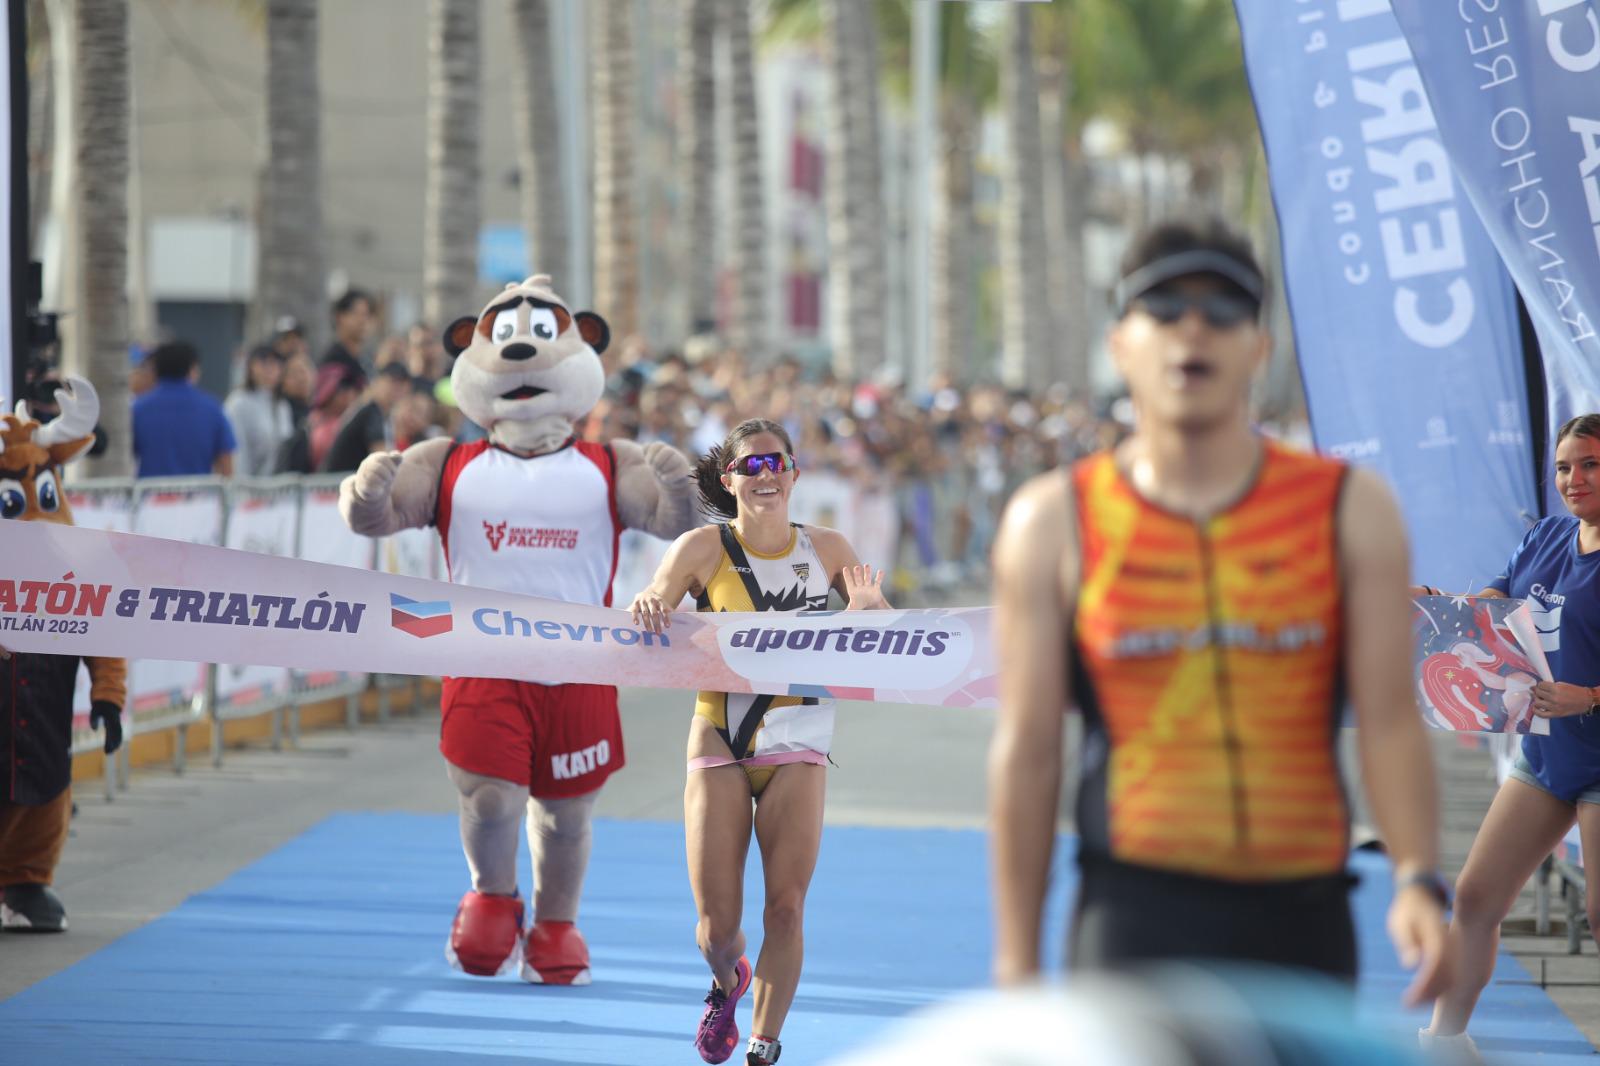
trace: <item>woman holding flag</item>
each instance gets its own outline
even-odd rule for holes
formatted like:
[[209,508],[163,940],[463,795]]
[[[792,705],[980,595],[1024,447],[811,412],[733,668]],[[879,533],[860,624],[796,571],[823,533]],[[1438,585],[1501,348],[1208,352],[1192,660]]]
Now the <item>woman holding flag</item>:
[[[793,999],[802,967],[804,902],[820,847],[827,759],[833,730],[833,703],[816,697],[700,692],[690,728],[685,813],[689,874],[698,914],[696,939],[714,978],[694,1042],[705,1062],[726,1062],[739,1042],[735,1013],[739,998],[754,983],[754,1014],[746,1066],[764,1066],[778,1059],[780,1029]],[[843,534],[789,522],[789,499],[799,475],[788,432],[776,422],[755,418],[739,424],[698,463],[696,475],[704,509],[724,521],[685,533],[674,542],[650,584],[629,607],[635,624],[657,633],[670,625],[672,609],[689,593],[701,611],[797,611],[826,609],[830,590],[845,598],[847,610],[886,609],[881,573],[861,565]],[[743,873],[752,830],[761,850],[765,886],[764,941],[754,968],[744,954]]]
[[[1425,1045],[1473,1047],[1465,1028],[1494,967],[1500,924],[1530,877],[1576,822],[1581,838],[1590,929],[1600,928],[1600,579],[1600,413],[1571,418],[1556,434],[1555,481],[1569,514],[1547,516],[1530,528],[1502,573],[1477,595],[1525,599],[1538,620],[1551,673],[1562,680],[1541,682],[1532,688],[1532,713],[1551,720],[1549,736],[1525,735],[1517,762],[1493,801],[1457,881],[1455,908],[1450,930],[1457,970],[1448,992],[1436,1001],[1431,1026],[1421,1032]],[[1413,594],[1441,594],[1437,589],[1415,585]]]

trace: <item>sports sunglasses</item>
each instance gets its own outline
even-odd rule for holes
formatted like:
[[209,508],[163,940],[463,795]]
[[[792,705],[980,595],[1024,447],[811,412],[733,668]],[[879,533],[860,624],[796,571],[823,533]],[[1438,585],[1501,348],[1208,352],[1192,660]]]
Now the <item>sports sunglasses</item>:
[[734,460],[726,465],[724,472],[752,477],[758,476],[764,468],[775,474],[792,470],[796,467],[794,455],[784,452],[771,452],[773,453],[751,454]]

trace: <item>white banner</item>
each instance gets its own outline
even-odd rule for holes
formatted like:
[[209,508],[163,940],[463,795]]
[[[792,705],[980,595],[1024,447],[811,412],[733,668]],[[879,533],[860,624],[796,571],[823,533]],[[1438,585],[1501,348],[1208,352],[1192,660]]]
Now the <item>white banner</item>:
[[991,645],[989,608],[809,614],[679,614],[665,635],[640,631],[623,610],[564,603],[491,590],[146,537],[38,523],[0,524],[0,644],[24,652],[139,656],[180,654],[192,662],[244,662],[297,668],[300,672],[343,671],[466,676],[814,696],[953,706],[995,706],[997,692]]
[[[205,545],[221,543],[225,500],[219,488],[211,491],[181,491],[154,493],[140,497],[133,519],[133,531],[150,536]],[[180,661],[167,658],[172,650],[170,646],[158,643],[125,656],[130,660],[128,674],[128,707],[133,715],[187,706],[204,687],[205,671],[192,660]]]
[[[74,524],[83,528],[126,532],[131,531],[135,497],[131,488],[108,492],[82,492],[69,485],[66,495],[72,514]],[[80,666],[76,676],[73,709],[75,730],[88,733],[88,718],[91,708],[91,683],[86,669]]]
[[[298,498],[294,492],[281,490],[245,495],[235,499],[227,517],[226,547],[287,558],[295,556],[298,515]],[[241,663],[220,664],[217,673],[217,699],[224,704],[244,705],[279,696],[289,691],[291,681],[290,672],[281,667]]]
[[[39,523],[0,523],[0,645],[24,652],[122,656],[181,655],[191,663],[242,662],[297,670],[464,676],[822,697],[960,707],[995,707],[999,701],[990,607],[860,612],[676,614],[666,634],[649,633],[632,625],[628,612],[409,577],[135,535]],[[1447,671],[1491,661],[1464,628],[1447,619],[1432,626],[1446,640]],[[1437,712],[1424,718],[1437,727],[1491,731],[1507,728],[1506,715]],[[1499,636],[1500,611],[1517,601],[1480,601],[1495,608],[1490,627],[1506,678],[1522,683],[1519,658]],[[1454,679],[1440,690],[1452,695],[1466,683]],[[1429,649],[1425,640],[1417,645],[1425,667]],[[1504,711],[1523,710],[1506,695]],[[1511,691],[1491,678],[1482,687]],[[1427,599],[1435,615],[1443,608],[1437,598]],[[1523,673],[1548,674],[1535,663]]]
[[[334,488],[307,491],[304,495],[300,518],[299,558],[313,562],[334,564],[345,567],[369,567],[373,560],[373,541],[351,531],[338,512],[338,490]],[[300,666],[301,683],[306,687],[324,687],[350,680],[357,673],[366,672],[365,668],[354,670],[333,668],[308,670]]]

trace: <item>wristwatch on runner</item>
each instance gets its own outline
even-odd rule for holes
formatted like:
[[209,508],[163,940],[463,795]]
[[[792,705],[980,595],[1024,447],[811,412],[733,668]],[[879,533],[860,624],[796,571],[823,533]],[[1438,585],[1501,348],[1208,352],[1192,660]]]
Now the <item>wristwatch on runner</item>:
[[1425,889],[1435,898],[1442,908],[1449,909],[1451,902],[1451,895],[1449,885],[1435,869],[1416,872],[1395,880],[1396,893],[1411,886],[1418,886]]

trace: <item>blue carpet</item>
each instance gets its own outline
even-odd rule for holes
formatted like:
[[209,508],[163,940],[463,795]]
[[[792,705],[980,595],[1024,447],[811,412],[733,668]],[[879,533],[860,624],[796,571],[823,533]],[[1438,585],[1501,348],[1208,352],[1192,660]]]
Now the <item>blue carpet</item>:
[[[0,1004],[0,1061],[11,1066],[164,1063],[374,1066],[448,1062],[460,1066],[510,1059],[527,1064],[698,1064],[690,1040],[709,978],[693,944],[693,908],[685,877],[681,825],[604,821],[598,828],[582,923],[592,948],[596,983],[580,989],[534,988],[512,977],[480,980],[452,972],[443,958],[444,934],[466,879],[453,816],[339,815],[99,953]],[[807,912],[808,958],[798,997],[783,1033],[787,1058],[813,1063],[856,1046],[914,1008],[987,983],[989,951],[986,839],[975,831],[828,829]],[[1513,960],[1505,958],[1473,1024],[1481,1045],[1515,1062],[1561,1063],[1590,1055],[1589,1044]],[[1362,932],[1363,1012],[1385,1026],[1420,1025],[1420,1014],[1401,1015],[1393,1005],[1406,981],[1381,933],[1387,881],[1382,861],[1358,855],[1357,870],[1367,875],[1356,902]],[[760,876],[753,847],[745,901],[751,957],[759,947]],[[1057,892],[1049,937],[1059,945],[1065,900]],[[749,1026],[748,1002],[740,1004],[742,1029]]]

